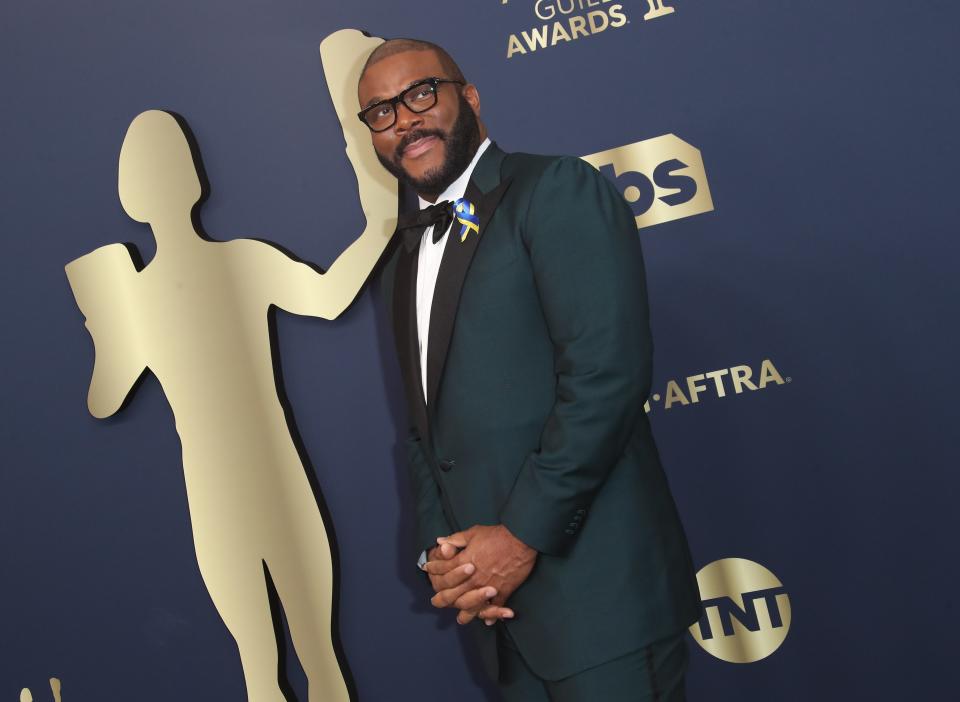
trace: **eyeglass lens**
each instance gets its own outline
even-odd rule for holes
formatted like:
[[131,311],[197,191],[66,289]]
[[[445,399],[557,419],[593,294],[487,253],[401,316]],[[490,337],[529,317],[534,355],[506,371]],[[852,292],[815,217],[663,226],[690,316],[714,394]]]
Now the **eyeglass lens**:
[[[413,86],[402,93],[398,96],[410,110],[417,113],[425,111],[434,106],[437,102],[436,87],[429,83],[424,83]],[[396,118],[396,107],[390,102],[384,102],[364,114],[365,120],[373,131],[382,131],[392,126]]]

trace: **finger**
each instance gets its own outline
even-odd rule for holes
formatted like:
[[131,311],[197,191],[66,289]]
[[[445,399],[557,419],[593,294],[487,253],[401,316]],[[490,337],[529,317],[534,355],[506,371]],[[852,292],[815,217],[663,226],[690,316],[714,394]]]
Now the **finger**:
[[[475,576],[475,567],[471,562],[443,574],[435,575],[429,573],[429,579],[434,590],[438,592],[462,586]],[[475,583],[472,587],[477,587],[481,583]]]
[[459,548],[465,548],[468,542],[467,535],[463,532],[457,532],[446,537],[437,537],[437,543],[441,545],[446,544],[450,544]]
[[469,624],[476,617],[476,613],[462,610],[457,614],[457,620],[458,624],[463,625]]
[[451,570],[444,574],[431,576],[431,582],[435,581],[435,585],[434,589],[437,591],[450,589],[459,587],[468,581],[472,581],[472,586],[467,589],[472,589],[487,583],[477,581],[478,576],[475,565],[471,563],[466,563]]
[[460,570],[466,572],[469,576],[475,572],[475,568],[474,564],[469,562],[464,564],[450,560],[436,560],[429,561],[424,565],[424,569],[429,575],[440,576],[452,575],[455,571]]
[[459,551],[458,547],[450,543],[443,543],[438,546],[437,551],[438,557],[446,560],[454,557]]
[[490,599],[496,596],[497,592],[495,588],[487,586],[466,592],[454,602],[454,606],[460,610],[473,611],[478,611],[482,608],[488,605]]
[[452,544],[444,543],[431,548],[428,555],[428,560],[448,560],[454,557],[460,550]]
[[476,589],[476,585],[469,580],[464,583],[456,587],[448,588],[439,590],[431,599],[431,603],[437,608],[450,607],[464,594],[469,591]]
[[485,583],[478,581],[478,575],[475,567],[472,563],[468,563],[443,575],[435,576],[439,588],[434,588],[437,590],[445,590],[467,586],[462,592],[479,587]]
[[504,606],[508,597],[512,590],[505,593],[506,587],[501,587],[501,588],[497,596],[491,599],[491,604],[499,606]]
[[450,557],[451,549],[456,553],[456,549],[451,546],[446,546],[438,544],[427,551],[427,561],[438,560],[446,560]]
[[459,535],[454,535],[450,537],[442,537],[438,538],[438,546],[448,545],[454,547],[457,549],[462,549],[466,547],[468,543],[466,539]]
[[478,612],[478,616],[485,620],[495,621],[499,619],[513,619],[515,615],[514,611],[510,608],[500,607],[494,605],[490,605],[483,608]]

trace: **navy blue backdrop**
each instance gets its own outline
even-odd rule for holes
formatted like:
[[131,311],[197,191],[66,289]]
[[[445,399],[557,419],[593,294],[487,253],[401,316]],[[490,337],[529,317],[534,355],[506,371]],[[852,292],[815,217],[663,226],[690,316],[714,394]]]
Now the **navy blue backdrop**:
[[[651,417],[699,568],[725,556],[753,559],[777,574],[790,596],[794,618],[783,647],[761,662],[736,666],[691,645],[690,698],[741,701],[949,699],[958,694],[954,635],[959,623],[951,587],[960,577],[953,538],[957,532],[956,351],[957,166],[960,157],[956,3],[938,2],[671,1],[676,13],[645,22],[646,1],[623,0],[624,26],[507,58],[509,36],[542,25],[532,0],[382,1],[17,2],[0,7],[0,284],[7,306],[3,315],[0,498],[0,699],[13,700],[23,686],[45,701],[47,677],[63,679],[64,700],[239,700],[244,698],[240,659],[201,582],[193,551],[177,436],[160,386],[150,378],[117,418],[99,423],[84,408],[94,351],[63,273],[63,264],[103,244],[130,240],[151,257],[151,232],[125,216],[116,197],[117,156],[129,120],[147,108],[184,114],[197,137],[213,191],[200,216],[213,238],[263,237],[325,267],[360,231],[362,215],[318,57],[319,41],[339,28],[359,28],[380,36],[420,36],[446,45],[479,88],[490,133],[505,149],[585,155],[673,132],[702,151],[716,211],[640,230],[648,266],[656,349],[654,390],[695,374],[771,360],[786,382],[740,393],[703,392],[695,405],[651,403]],[[399,380],[383,316],[372,288],[336,323],[279,314],[279,338],[287,392],[335,524],[341,563],[341,638],[361,700],[483,700],[492,695],[466,658],[456,624],[427,605],[428,591],[412,571],[407,483],[396,450]]]

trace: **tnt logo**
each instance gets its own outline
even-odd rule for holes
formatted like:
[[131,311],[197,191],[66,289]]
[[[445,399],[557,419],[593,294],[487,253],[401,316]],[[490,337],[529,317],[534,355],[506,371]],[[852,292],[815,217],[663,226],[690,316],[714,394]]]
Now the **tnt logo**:
[[722,660],[733,663],[749,663],[758,661],[772,654],[784,641],[789,630],[791,619],[790,600],[785,588],[775,575],[758,563],[740,558],[729,558],[716,561],[701,569],[697,576],[702,601],[703,613],[700,620],[689,629],[692,636],[708,653]]
[[710,211],[714,208],[700,151],[672,134],[654,138],[583,157],[589,163],[616,184],[633,210],[638,229]]

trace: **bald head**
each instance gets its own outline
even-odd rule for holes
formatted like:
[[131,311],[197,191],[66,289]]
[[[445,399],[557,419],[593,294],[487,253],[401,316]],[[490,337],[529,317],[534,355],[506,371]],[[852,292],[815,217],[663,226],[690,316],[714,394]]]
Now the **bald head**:
[[436,76],[467,82],[460,68],[447,51],[440,46],[429,41],[405,38],[389,39],[379,45],[370,55],[364,65],[360,75],[361,81],[368,68],[389,57],[400,53],[412,51],[428,51],[434,54],[446,74],[445,76]]

